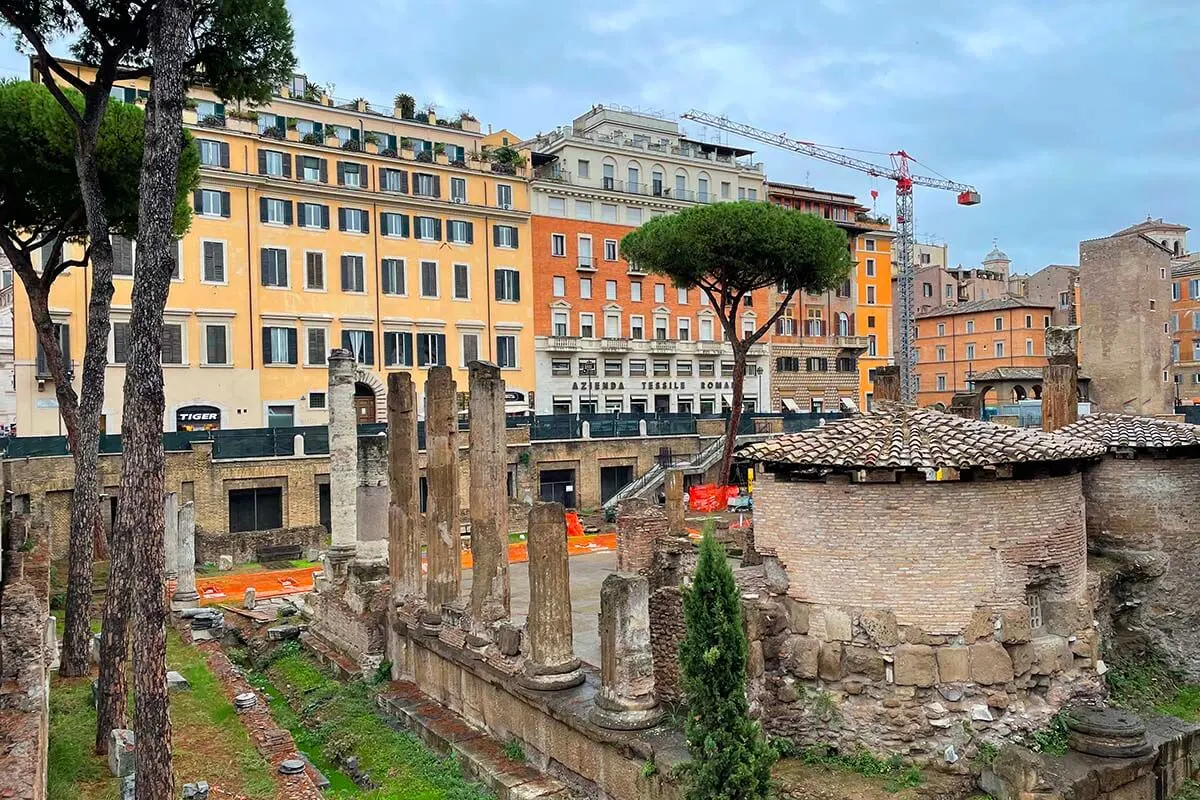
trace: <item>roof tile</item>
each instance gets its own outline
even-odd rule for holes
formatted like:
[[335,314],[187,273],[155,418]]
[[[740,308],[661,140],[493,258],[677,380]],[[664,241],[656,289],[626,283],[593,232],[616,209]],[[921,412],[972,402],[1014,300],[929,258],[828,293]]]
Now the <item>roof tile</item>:
[[1138,448],[1142,449],[1188,447],[1200,446],[1200,426],[1176,421],[1149,417],[1108,413],[1087,415],[1055,432],[1061,434],[1098,442],[1109,448]]

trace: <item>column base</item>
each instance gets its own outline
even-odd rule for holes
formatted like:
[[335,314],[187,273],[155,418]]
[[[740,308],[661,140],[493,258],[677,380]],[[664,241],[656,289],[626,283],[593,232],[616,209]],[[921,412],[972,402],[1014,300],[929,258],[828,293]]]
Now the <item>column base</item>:
[[442,629],[442,614],[423,609],[420,613],[420,633],[427,636],[438,636]]
[[522,672],[517,677],[518,683],[525,688],[541,691],[556,691],[575,687],[583,683],[586,677],[580,668],[580,662],[577,658],[570,661],[559,665],[539,665],[527,661]]
[[468,632],[465,638],[465,642],[468,654],[476,659],[483,659],[487,651],[492,644],[492,642],[489,638]]
[[626,731],[639,730],[654,727],[663,719],[665,712],[653,694],[639,698],[622,698],[606,687],[601,687],[594,697],[594,705],[589,714],[589,720],[594,724],[605,729]]
[[199,607],[199,594],[193,591],[191,592],[177,592],[172,595],[170,602],[172,611],[181,611],[186,609]]
[[344,562],[353,559],[357,553],[357,544],[350,544],[348,545],[334,545],[327,551],[326,556],[331,562]]

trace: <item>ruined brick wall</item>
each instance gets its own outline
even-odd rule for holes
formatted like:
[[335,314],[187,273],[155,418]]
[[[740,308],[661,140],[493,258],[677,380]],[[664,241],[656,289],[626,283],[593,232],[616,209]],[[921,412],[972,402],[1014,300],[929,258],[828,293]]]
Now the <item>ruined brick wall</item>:
[[631,500],[620,503],[617,519],[617,571],[647,575],[653,567],[655,541],[667,533],[667,519],[664,509],[654,504],[640,500]]
[[1200,521],[1200,458],[1190,454],[1185,457],[1159,457],[1143,452],[1132,458],[1106,458],[1088,470],[1082,481],[1087,504],[1087,529],[1089,550],[1118,564],[1112,592],[1115,597],[1114,646],[1136,654],[1146,643],[1154,646],[1193,678],[1200,678],[1200,553],[1195,532]]
[[918,625],[931,634],[957,634],[970,622],[973,609],[982,604],[1001,609],[1023,605],[1027,586],[1044,574],[1051,575],[1057,596],[1082,597],[1086,589],[1086,555],[1080,474],[1033,479],[925,482],[922,477],[899,484],[852,483],[833,475],[828,482],[790,482],[766,474],[756,483],[754,522],[757,549],[765,554],[775,553],[789,574],[791,597],[818,604],[893,609],[900,624]]
[[197,531],[196,542],[196,558],[198,564],[217,563],[221,555],[231,555],[235,563],[247,563],[260,560],[258,554],[261,548],[283,545],[297,546],[301,548],[301,558],[305,558],[305,551],[311,548],[322,549],[329,538],[324,526],[314,525],[252,532],[222,533],[207,531]]
[[387,606],[390,594],[390,585],[387,580],[386,566],[363,566],[353,563],[348,568],[348,574],[335,583],[325,579],[319,582],[315,593],[309,595],[306,601],[306,615],[309,619],[311,631],[369,672],[384,658],[386,647]]
[[679,646],[686,634],[686,626],[684,622],[682,592],[680,586],[665,586],[652,591],[649,600],[651,642],[656,690],[660,699],[677,703],[681,698],[678,656]]

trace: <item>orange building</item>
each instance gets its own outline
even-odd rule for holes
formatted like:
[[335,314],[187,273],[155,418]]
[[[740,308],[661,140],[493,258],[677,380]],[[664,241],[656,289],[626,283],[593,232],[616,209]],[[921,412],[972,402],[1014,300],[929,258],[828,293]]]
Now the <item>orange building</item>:
[[[920,406],[949,405],[954,393],[971,389],[975,376],[998,368],[1029,367],[1040,369],[1045,365],[1045,329],[1051,325],[1053,306],[1013,297],[1004,297],[970,302],[936,308],[917,315],[917,401]],[[1015,392],[1013,397],[984,396],[985,405],[1005,404],[1025,399],[1040,399],[1040,382]]]

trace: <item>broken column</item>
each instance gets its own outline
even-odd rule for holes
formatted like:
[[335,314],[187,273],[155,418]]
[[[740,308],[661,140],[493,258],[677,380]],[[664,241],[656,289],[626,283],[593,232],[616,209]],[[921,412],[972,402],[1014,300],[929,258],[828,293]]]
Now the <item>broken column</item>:
[[389,563],[393,600],[397,601],[422,595],[421,557],[421,523],[418,498],[418,471],[417,408],[415,388],[410,373],[394,372],[388,375],[388,394],[387,398],[389,503],[388,521],[389,533]]
[[652,727],[662,719],[663,713],[656,696],[650,633],[648,581],[645,577],[627,573],[615,573],[607,576],[602,585],[599,630],[601,654],[601,686],[595,697],[590,719],[601,727],[618,730],[636,730]]
[[506,486],[507,454],[505,412],[505,385],[498,365],[475,360],[469,364],[469,469],[470,481],[469,494],[471,550],[473,563],[468,643],[475,649],[484,648],[492,639],[495,626],[509,617],[510,585],[508,562],[508,523]]
[[166,492],[164,496],[164,575],[168,580],[177,577],[178,557],[178,495],[174,492]]
[[530,511],[527,539],[530,598],[527,626],[530,652],[518,681],[526,687],[539,690],[560,690],[578,685],[585,680],[578,661],[573,652],[573,632],[565,512],[561,503],[535,502]]
[[354,402],[355,362],[351,353],[344,349],[335,349],[328,356],[328,389],[327,400],[329,420],[328,425],[330,484],[330,520],[331,546],[328,556],[331,562],[345,563],[356,554],[357,536],[357,497],[358,479],[357,456],[357,423]]
[[456,400],[456,388],[450,367],[432,367],[425,384],[426,400],[427,510],[425,523],[428,569],[426,584],[426,603],[422,618],[422,627],[430,634],[440,631],[444,604],[456,601],[460,595],[461,581]]
[[683,535],[685,526],[684,483],[683,470],[673,468],[666,471],[664,491],[668,525],[668,534],[673,535]]
[[188,501],[179,509],[177,517],[178,542],[177,547],[177,559],[178,571],[175,591],[171,597],[172,610],[180,610],[186,608],[196,608],[199,604],[199,598],[196,588],[195,553],[195,508],[192,501]]
[[1077,375],[1078,371],[1077,356],[1078,326],[1056,326],[1045,329],[1045,347],[1049,364],[1043,369],[1042,410],[1042,430],[1048,432],[1055,431],[1076,421],[1078,413],[1078,402]]

